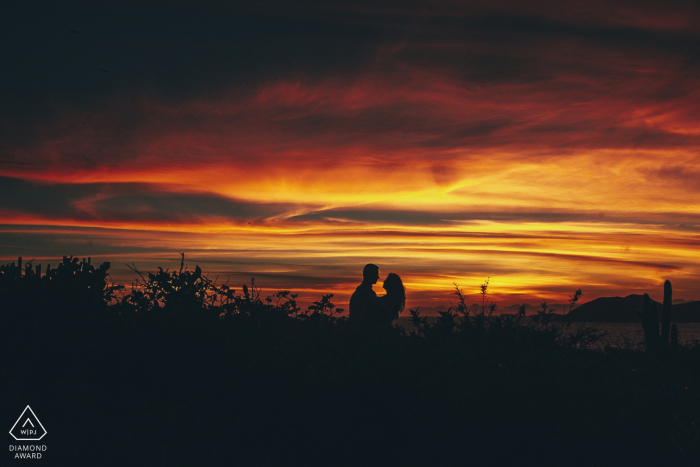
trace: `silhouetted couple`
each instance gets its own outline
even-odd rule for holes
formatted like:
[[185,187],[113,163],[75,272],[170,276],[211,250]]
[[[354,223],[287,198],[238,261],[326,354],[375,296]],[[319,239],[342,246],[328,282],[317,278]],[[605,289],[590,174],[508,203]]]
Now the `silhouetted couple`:
[[392,321],[398,319],[399,313],[405,308],[405,289],[399,276],[391,272],[382,284],[387,294],[379,298],[372,288],[379,278],[379,268],[373,264],[367,264],[363,270],[363,280],[351,297],[349,305],[349,316],[351,321],[371,325],[382,326],[391,326]]

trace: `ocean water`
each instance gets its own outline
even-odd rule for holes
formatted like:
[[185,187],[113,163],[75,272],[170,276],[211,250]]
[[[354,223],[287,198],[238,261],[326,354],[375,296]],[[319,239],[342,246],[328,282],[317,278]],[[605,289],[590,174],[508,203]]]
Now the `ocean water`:
[[[606,334],[597,344],[596,347],[603,348],[607,346],[612,346],[622,348],[642,348],[644,344],[644,337],[641,323],[598,323],[594,322],[588,323],[575,322],[570,325],[569,332],[575,332],[584,327],[590,327],[595,328],[598,332]],[[677,323],[679,343],[683,345],[700,345],[700,323]],[[410,318],[402,317],[397,322],[409,332],[413,327]],[[428,322],[435,322],[438,317],[428,316]]]
[[[607,335],[601,341],[602,347],[607,345],[624,348],[634,348],[642,346],[644,342],[644,338],[643,329],[641,323],[572,323],[570,329],[574,332],[583,327],[593,327]],[[700,323],[677,323],[679,343],[683,345],[696,345],[700,344]]]

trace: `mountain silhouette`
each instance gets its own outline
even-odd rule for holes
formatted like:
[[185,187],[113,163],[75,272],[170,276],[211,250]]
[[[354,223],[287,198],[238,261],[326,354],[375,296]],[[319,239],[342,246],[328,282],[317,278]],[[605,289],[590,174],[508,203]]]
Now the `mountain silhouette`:
[[[637,312],[642,309],[643,295],[634,294],[624,297],[603,297],[595,299],[581,305],[567,314],[555,320],[566,320],[574,322],[640,322],[640,318]],[[694,301],[677,304],[672,306],[671,322],[682,323],[700,323],[700,301]],[[662,304],[652,300],[652,304],[656,306],[660,317],[662,313]]]

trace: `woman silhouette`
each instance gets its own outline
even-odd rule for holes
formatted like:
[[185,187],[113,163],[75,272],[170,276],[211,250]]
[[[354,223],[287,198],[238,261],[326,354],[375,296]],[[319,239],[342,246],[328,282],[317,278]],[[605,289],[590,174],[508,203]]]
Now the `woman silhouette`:
[[392,321],[398,319],[400,313],[404,310],[406,297],[405,288],[399,276],[394,273],[390,273],[384,281],[383,286],[387,293],[383,296],[374,301],[372,313],[376,318],[378,324],[391,326]]

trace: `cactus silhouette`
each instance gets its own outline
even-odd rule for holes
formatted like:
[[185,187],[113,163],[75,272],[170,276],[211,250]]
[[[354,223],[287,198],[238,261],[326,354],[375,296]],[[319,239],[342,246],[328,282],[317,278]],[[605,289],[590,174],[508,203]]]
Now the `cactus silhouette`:
[[659,322],[658,311],[656,307],[652,302],[648,294],[644,294],[643,301],[643,308],[638,314],[641,319],[646,345],[648,350],[652,351],[669,349],[669,337],[670,339],[670,346],[673,350],[678,348],[678,332],[676,324],[671,325],[672,295],[672,283],[667,279],[664,284],[664,293],[661,323],[661,332],[659,332]]
[[670,281],[666,279],[664,286],[664,293],[662,317],[661,338],[661,344],[664,348],[668,348],[669,342],[669,336],[671,319],[672,297],[672,286]]
[[671,327],[670,336],[670,347],[671,351],[676,351],[678,348],[678,331],[677,326],[674,322]]
[[646,346],[651,352],[657,348],[660,339],[659,332],[659,327],[658,312],[656,308],[652,303],[649,295],[645,293],[643,297],[643,306],[640,315],[642,323]]

